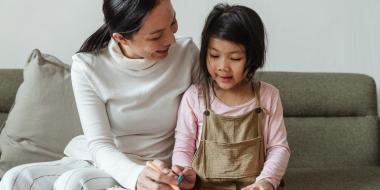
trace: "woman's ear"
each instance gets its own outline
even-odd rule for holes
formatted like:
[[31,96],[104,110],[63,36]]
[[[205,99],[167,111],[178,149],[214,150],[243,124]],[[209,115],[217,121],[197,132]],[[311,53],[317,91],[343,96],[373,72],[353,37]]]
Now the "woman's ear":
[[128,41],[122,34],[118,33],[113,33],[112,36],[112,38],[116,41],[121,44],[127,44],[128,42]]

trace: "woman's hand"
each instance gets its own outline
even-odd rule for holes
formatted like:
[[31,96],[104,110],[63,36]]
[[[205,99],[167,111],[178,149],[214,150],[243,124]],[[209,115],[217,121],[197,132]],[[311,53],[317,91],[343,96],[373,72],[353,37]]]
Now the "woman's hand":
[[188,190],[193,189],[195,185],[196,179],[196,174],[194,170],[190,167],[186,167],[175,165],[172,167],[172,171],[175,173],[175,177],[182,175],[184,178],[182,182],[179,186],[181,189]]
[[274,189],[273,185],[266,180],[264,179],[258,181],[253,184],[243,188],[242,190],[274,190]]
[[151,163],[153,164],[161,171],[158,171],[152,167],[146,166],[140,174],[137,181],[136,189],[139,190],[172,190],[172,188],[168,184],[177,185],[177,181],[172,177],[168,176],[169,172],[170,174],[170,170],[167,166],[167,164],[162,161],[158,160],[155,160]]

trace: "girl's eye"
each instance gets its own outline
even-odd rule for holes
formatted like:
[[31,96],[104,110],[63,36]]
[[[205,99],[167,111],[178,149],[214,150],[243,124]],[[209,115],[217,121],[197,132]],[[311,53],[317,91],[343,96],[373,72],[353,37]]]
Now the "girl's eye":
[[216,55],[210,54],[208,55],[213,58],[218,58],[220,56]]
[[231,58],[232,61],[239,61],[243,58]]

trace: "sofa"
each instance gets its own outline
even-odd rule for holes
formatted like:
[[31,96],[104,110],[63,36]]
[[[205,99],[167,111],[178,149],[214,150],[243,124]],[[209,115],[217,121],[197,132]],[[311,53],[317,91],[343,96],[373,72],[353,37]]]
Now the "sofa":
[[[354,190],[367,190],[380,189],[380,135],[375,81],[370,77],[360,74],[336,73],[266,72],[257,72],[256,78],[274,85],[279,89],[284,109],[285,123],[287,128],[289,144],[292,152],[285,178],[286,189],[293,190],[327,190],[331,189]],[[69,66],[62,65],[59,61],[40,52],[36,49],[29,59],[24,71],[20,69],[0,69],[0,122],[3,128],[0,137],[0,169],[1,175],[8,169],[19,164],[31,162],[53,160],[63,156],[62,152],[67,142],[81,131],[70,85],[70,75]],[[43,97],[31,105],[26,105],[24,99],[29,98],[28,102],[38,98]],[[11,130],[15,125],[18,131]],[[54,91],[48,91],[52,88],[58,88]],[[22,124],[17,120],[26,120]],[[55,111],[48,110],[54,106]],[[58,83],[51,82],[58,79]]]

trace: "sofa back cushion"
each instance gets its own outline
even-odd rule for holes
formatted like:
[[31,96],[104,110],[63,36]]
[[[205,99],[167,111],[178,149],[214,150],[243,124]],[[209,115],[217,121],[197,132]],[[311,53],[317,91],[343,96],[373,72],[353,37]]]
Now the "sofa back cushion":
[[[34,49],[23,71],[23,76],[24,80],[17,92],[14,105],[10,111],[4,127],[0,135],[0,177],[9,169],[14,166],[25,163],[46,161],[60,159],[63,155],[63,150],[67,143],[75,136],[81,133],[81,128],[72,90],[70,74],[70,66],[61,62],[55,57],[44,54]],[[7,103],[7,110],[11,104]]]
[[279,89],[284,109],[285,122],[288,134],[288,139],[292,154],[290,160],[289,167],[298,168],[353,166],[374,166],[379,164],[380,156],[380,143],[377,110],[377,102],[375,82],[371,77],[360,74],[330,73],[307,73],[285,72],[259,72],[256,77],[261,80],[271,83]]

